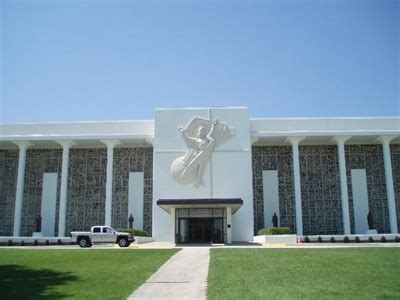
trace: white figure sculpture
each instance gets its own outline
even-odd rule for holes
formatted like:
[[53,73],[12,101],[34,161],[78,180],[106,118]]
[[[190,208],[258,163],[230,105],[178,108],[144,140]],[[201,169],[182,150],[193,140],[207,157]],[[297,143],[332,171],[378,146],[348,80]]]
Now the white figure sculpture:
[[216,119],[212,121],[198,117],[194,117],[185,128],[179,126],[178,129],[181,133],[183,139],[188,148],[186,155],[176,158],[171,165],[171,174],[175,181],[184,184],[195,183],[195,187],[204,186],[203,175],[204,170],[210,159],[213,150],[220,145],[227,141],[234,133],[234,129]]

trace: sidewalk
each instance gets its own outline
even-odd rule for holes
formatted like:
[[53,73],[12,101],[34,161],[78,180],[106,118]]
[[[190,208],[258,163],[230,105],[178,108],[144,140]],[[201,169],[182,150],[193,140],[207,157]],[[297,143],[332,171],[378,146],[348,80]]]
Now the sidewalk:
[[209,257],[209,247],[188,247],[181,250],[171,258],[141,286],[127,299],[206,299],[207,285],[207,279],[210,255]]

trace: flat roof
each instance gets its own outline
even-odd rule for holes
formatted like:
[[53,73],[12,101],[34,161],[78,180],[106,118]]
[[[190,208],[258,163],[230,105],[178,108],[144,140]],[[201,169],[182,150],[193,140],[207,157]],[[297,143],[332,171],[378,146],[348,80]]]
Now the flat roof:
[[221,208],[232,207],[232,215],[243,205],[243,200],[239,198],[199,198],[195,199],[159,199],[156,204],[169,213],[171,208]]
[[[301,143],[306,144],[332,144],[332,136],[353,136],[347,143],[377,143],[376,138],[380,136],[395,136],[391,143],[400,143],[400,117],[327,117],[325,118],[250,118],[250,135],[255,145],[270,144],[288,144],[285,140],[287,136],[301,136],[308,137]],[[12,141],[31,141],[33,147],[44,148],[61,147],[53,141],[61,140],[76,140],[76,147],[104,147],[98,140],[117,139],[121,141],[121,146],[151,146],[154,135],[154,120],[129,120],[127,121],[98,121],[76,122],[28,123],[0,124],[0,148],[16,148]],[[159,108],[155,110],[163,110]]]

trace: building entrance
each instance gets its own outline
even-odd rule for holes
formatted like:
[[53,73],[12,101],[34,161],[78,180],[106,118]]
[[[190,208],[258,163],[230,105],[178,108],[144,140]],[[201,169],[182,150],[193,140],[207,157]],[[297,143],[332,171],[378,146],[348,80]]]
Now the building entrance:
[[225,209],[176,209],[176,243],[224,243],[226,237],[225,214]]

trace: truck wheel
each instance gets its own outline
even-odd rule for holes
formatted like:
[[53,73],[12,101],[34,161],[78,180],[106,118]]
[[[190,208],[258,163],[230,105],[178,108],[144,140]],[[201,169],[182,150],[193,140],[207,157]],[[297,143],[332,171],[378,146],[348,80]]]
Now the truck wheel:
[[82,248],[88,247],[90,244],[86,238],[80,238],[78,242],[79,246]]
[[121,238],[120,240],[119,238],[118,245],[121,247],[128,247],[129,245],[127,238]]

